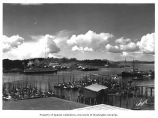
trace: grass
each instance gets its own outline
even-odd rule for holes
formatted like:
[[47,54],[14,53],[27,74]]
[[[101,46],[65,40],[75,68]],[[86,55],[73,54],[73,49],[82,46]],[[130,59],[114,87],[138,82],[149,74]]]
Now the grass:
[[46,98],[30,99],[26,100],[12,101],[3,102],[3,110],[70,110],[78,108],[80,108],[88,106],[89,105],[80,104],[82,103],[77,103],[70,101],[65,100],[53,97],[48,97],[50,98]]

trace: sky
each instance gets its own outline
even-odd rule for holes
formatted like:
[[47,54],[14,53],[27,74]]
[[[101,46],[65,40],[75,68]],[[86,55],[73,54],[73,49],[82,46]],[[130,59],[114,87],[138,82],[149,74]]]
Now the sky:
[[76,58],[80,60],[87,59],[106,59],[116,61],[127,59],[128,60],[134,60],[153,61],[155,57],[155,46],[154,48],[155,40],[155,4],[88,4],[22,4],[17,4],[13,3],[11,4],[3,3],[3,40],[2,44],[3,48],[3,59],[24,59],[44,57],[53,57],[60,58],[64,57],[69,58]]

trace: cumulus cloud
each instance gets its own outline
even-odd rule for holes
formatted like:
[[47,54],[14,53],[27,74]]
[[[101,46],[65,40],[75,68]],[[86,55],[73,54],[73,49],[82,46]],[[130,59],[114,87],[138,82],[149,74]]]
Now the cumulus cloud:
[[129,52],[139,53],[150,54],[154,54],[155,50],[154,44],[155,42],[155,33],[150,33],[152,34],[147,34],[141,37],[141,40],[136,42],[132,42],[132,40],[128,38],[127,39],[123,38],[124,37],[115,40],[115,46],[111,45],[112,44],[107,44],[105,47],[106,50],[113,53],[122,53],[124,55],[123,53],[125,52],[129,54]]
[[93,49],[91,48],[86,47],[85,46],[84,51],[93,51]]
[[143,36],[142,36],[141,40],[137,42],[138,47],[139,45],[140,51],[144,52],[142,53],[150,54],[154,54],[155,52],[155,33],[150,33],[152,34],[147,34]]
[[54,40],[55,38],[56,37],[48,34],[41,36],[37,36],[38,40],[39,41],[35,44],[38,45],[42,48],[43,48],[44,51],[49,55],[51,53],[57,53],[61,50],[60,49],[56,44]]
[[115,43],[121,44],[124,45],[132,41],[130,40],[132,39],[127,38],[126,40],[124,37],[122,37],[120,38],[116,40],[115,39]]
[[24,42],[24,38],[18,35],[14,35],[10,37],[4,35],[2,38],[3,40],[2,39],[3,52],[4,58],[8,58],[12,57],[15,59],[21,59],[32,58],[43,57],[47,56],[48,57],[52,57],[57,54],[61,54],[57,52],[61,52],[62,53],[72,51],[76,51],[84,53],[85,52],[91,52],[95,51],[99,52],[101,50],[105,50],[109,52],[115,53],[119,53],[123,55],[127,55],[129,56],[134,53],[141,54],[139,53],[150,54],[154,54],[155,46],[154,48],[155,38],[155,33],[147,34],[143,36],[142,36],[140,40],[136,42],[132,42],[133,40],[128,38],[124,38],[122,37],[118,39],[117,39],[113,42],[109,41],[109,39],[113,37],[113,35],[109,33],[98,33],[98,34],[92,31],[88,31],[88,32],[84,34],[74,35],[70,35],[70,33],[66,31],[61,31],[54,35],[45,34],[47,35],[45,35],[31,36],[32,42],[31,40],[26,42]]
[[93,51],[93,49],[88,47],[83,47],[85,48],[81,47],[80,47],[76,45],[72,47],[72,51],[78,51],[85,52],[89,52]]
[[56,34],[55,35],[54,42],[58,45],[56,46],[62,47],[66,47],[67,45],[66,41],[68,40],[71,33],[71,32],[66,30],[62,30],[60,31]]
[[115,45],[116,46],[113,46],[109,44],[108,43],[105,47],[107,51],[114,53],[120,53],[121,51],[119,47]]
[[139,50],[139,48],[136,43],[132,42],[127,43],[129,44],[124,45],[120,45],[120,50],[124,51],[133,52]]
[[3,35],[2,38],[2,43],[3,51],[4,53],[16,48],[18,48],[18,46],[22,44],[24,40],[24,38],[23,38],[18,35],[14,35],[10,37],[9,37],[5,35]]
[[105,46],[106,50],[113,53],[120,53],[124,51],[129,52],[137,51],[139,49],[136,43],[132,42],[129,43],[125,45],[115,45],[115,46],[108,44]]
[[19,47],[15,49],[15,48],[9,51],[5,54],[5,57],[10,58],[9,56],[11,56],[18,59],[33,58],[43,57],[53,55],[54,53],[58,53],[60,50],[60,49],[56,44],[54,41],[54,36],[46,34],[47,35],[39,36],[34,36],[34,38],[39,38],[35,41],[37,42],[25,42],[22,44],[18,46]]
[[129,54],[126,52],[122,52],[122,56],[127,56]]
[[108,41],[108,39],[113,37],[113,35],[109,33],[100,33],[98,34],[90,30],[88,32],[84,34],[74,35],[71,36],[70,39],[67,40],[67,44],[71,46],[79,45],[77,46],[85,48],[87,47],[91,47],[93,50],[97,50],[103,48],[104,48],[104,46]]

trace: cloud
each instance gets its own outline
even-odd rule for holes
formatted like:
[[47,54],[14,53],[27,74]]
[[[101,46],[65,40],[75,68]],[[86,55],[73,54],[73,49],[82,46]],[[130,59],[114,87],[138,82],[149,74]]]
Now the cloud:
[[155,52],[155,33],[151,33],[150,35],[149,33],[141,37],[141,40],[137,42],[137,44],[139,47],[140,51],[141,51],[146,54],[154,54]]
[[106,50],[113,53],[120,53],[125,51],[126,52],[132,52],[140,50],[139,49],[139,48],[136,43],[132,42],[129,43],[124,45],[116,45],[114,46],[110,44],[107,44],[105,47]]
[[136,42],[131,42],[134,40],[127,38],[126,39],[122,37],[118,39],[117,39],[113,42],[109,40],[109,39],[113,37],[113,35],[109,33],[98,33],[98,34],[92,31],[88,31],[87,33],[83,34],[76,35],[72,35],[72,32],[69,32],[65,30],[64,30],[52,35],[48,34],[44,35],[31,36],[32,40],[28,41],[25,41],[24,38],[18,35],[14,35],[9,37],[4,35],[2,38],[3,54],[3,58],[18,59],[35,58],[48,56],[46,57],[55,57],[55,55],[64,55],[65,52],[68,53],[72,51],[76,51],[76,53],[83,52],[81,53],[88,52],[94,53],[101,51],[106,50],[107,52],[118,53],[122,55],[122,56],[126,55],[130,56],[131,55],[150,54],[154,54],[155,50],[154,44],[155,40],[155,33],[147,34],[143,36],[142,36],[140,40]]
[[105,47],[107,51],[114,53],[121,53],[121,51],[119,47],[115,45],[116,46],[113,46],[109,44],[108,43]]
[[67,44],[71,46],[79,45],[77,46],[82,47],[90,47],[94,50],[102,49],[103,48],[104,50],[104,46],[108,41],[108,39],[113,37],[113,35],[109,33],[100,33],[98,34],[90,30],[88,32],[84,34],[74,35],[71,36],[70,39],[67,40]]
[[49,53],[57,53],[61,50],[60,49],[56,44],[54,40],[55,40],[55,36],[47,34],[46,35],[36,36],[33,37],[36,38],[37,38],[38,42],[36,42],[37,48],[38,46],[39,45],[42,49],[43,47],[43,49],[49,56]]
[[91,48],[86,47],[85,46],[84,51],[93,51],[93,49]]
[[122,52],[122,56],[127,56],[129,54],[126,52]]
[[49,49],[48,53],[57,53],[61,50],[60,49],[56,44],[54,40],[54,37],[50,36],[51,37],[43,37],[46,38],[47,42],[47,48]]
[[4,53],[16,48],[18,48],[19,45],[23,44],[24,38],[23,38],[18,35],[14,35],[10,37],[9,37],[5,35],[3,35],[2,38],[2,43],[3,51]]
[[129,52],[133,52],[139,50],[139,48],[136,43],[132,42],[127,43],[129,44],[124,45],[120,45],[120,50]]
[[37,42],[39,39],[44,38],[47,40],[47,38],[53,40],[54,43],[55,41],[55,44],[59,47],[65,47],[67,45],[66,41],[68,40],[70,33],[71,32],[66,30],[62,30],[58,32],[54,35],[47,34],[45,35],[37,35],[33,36],[35,35],[31,36],[31,39],[33,39],[33,41]]
[[85,52],[89,52],[93,51],[93,49],[88,47],[84,47],[83,49],[83,47],[79,47],[76,45],[72,47],[72,51],[78,51]]
[[56,44],[54,41],[54,36],[47,34],[42,36],[34,36],[34,38],[38,38],[36,40],[36,42],[24,42],[16,48],[15,48],[11,50],[6,53],[2,54],[6,57],[4,58],[9,58],[13,57],[15,60],[15,58],[18,59],[35,58],[48,56],[52,56],[54,53],[58,53],[60,50],[60,49]]
[[154,54],[155,52],[155,46],[154,48],[155,42],[155,33],[151,33],[150,35],[149,33],[141,37],[141,40],[136,42],[132,42],[132,40],[128,38],[127,39],[123,38],[124,37],[115,40],[115,44],[114,45],[116,46],[110,45],[112,44],[107,44],[105,47],[106,50],[113,53],[122,53],[124,56],[124,52],[128,54],[129,56],[129,53],[133,53],[138,54],[142,53],[143,54]]
[[57,45],[57,46],[62,47],[66,47],[67,45],[66,41],[68,40],[71,33],[70,31],[66,30],[63,30],[59,31],[59,32],[55,34],[54,41]]
[[132,41],[130,40],[132,39],[127,38],[126,40],[124,37],[122,37],[120,38],[116,40],[115,39],[115,43],[121,44],[124,45]]

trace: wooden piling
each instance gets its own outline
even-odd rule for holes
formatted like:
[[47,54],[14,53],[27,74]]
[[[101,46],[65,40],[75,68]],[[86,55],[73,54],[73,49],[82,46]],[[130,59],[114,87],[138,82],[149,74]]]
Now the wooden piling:
[[120,108],[122,104],[122,94],[118,95],[120,96]]
[[152,87],[150,87],[150,97],[152,97]]

